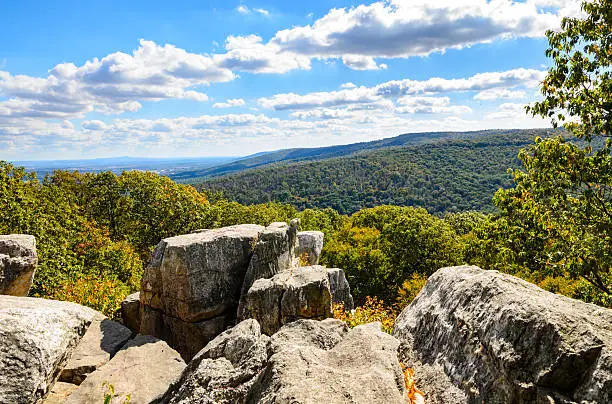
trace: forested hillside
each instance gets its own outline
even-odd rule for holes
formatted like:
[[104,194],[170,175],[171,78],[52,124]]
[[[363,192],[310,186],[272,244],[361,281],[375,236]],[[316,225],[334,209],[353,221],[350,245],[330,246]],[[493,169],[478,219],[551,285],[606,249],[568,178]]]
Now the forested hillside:
[[460,132],[432,132],[410,133],[374,141],[324,147],[285,149],[267,153],[260,153],[225,164],[205,169],[191,170],[185,170],[169,175],[172,179],[184,182],[197,182],[205,179],[244,171],[255,168],[262,168],[277,163],[285,163],[315,161],[351,155],[358,153],[393,147],[424,144],[442,140],[478,138],[492,134],[499,134],[504,133],[509,134],[520,133],[520,130],[486,130],[482,131]]
[[508,168],[519,166],[518,151],[532,142],[536,136],[547,137],[553,130],[519,130],[481,133],[474,139],[444,140],[415,146],[386,148],[345,157],[328,159],[322,161],[287,164],[277,164],[232,175],[210,179],[195,185],[210,192],[222,192],[226,197],[244,204],[262,203],[272,201],[288,203],[299,209],[330,207],[346,215],[367,207],[372,207],[384,204],[424,207],[431,213],[455,212],[468,210],[493,211],[491,199],[496,190],[511,185],[511,176],[507,173]]

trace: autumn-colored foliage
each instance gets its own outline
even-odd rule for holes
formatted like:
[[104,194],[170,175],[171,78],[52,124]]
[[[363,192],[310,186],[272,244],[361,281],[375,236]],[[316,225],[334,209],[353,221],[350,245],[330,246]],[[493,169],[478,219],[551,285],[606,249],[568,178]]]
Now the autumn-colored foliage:
[[58,300],[62,300],[69,301],[93,308],[111,318],[115,317],[115,314],[120,307],[121,302],[130,292],[130,288],[120,281],[116,279],[91,275],[77,277],[76,279],[67,279],[62,281],[57,289],[49,292],[46,297]]
[[344,321],[352,328],[359,325],[374,322],[380,322],[384,332],[390,333],[393,331],[394,323],[397,313],[394,309],[386,306],[383,301],[375,297],[367,297],[363,305],[357,307],[353,310],[349,312],[345,311],[343,304],[333,304],[333,312],[334,318]]
[[413,369],[401,363],[405,383],[408,395],[408,404],[425,404],[424,393],[417,388],[416,385],[415,373]]

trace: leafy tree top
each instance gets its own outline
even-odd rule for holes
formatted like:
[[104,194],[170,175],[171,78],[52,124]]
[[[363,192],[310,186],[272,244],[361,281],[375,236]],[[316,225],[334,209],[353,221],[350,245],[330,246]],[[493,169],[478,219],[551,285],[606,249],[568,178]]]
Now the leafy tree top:
[[612,138],[612,0],[595,0],[583,2],[582,9],[585,15],[563,19],[560,31],[547,31],[549,46],[546,52],[547,57],[552,58],[554,65],[549,71],[541,86],[541,92],[546,99],[526,108],[531,114],[550,118],[555,127],[561,124],[578,137],[589,141],[595,136]]

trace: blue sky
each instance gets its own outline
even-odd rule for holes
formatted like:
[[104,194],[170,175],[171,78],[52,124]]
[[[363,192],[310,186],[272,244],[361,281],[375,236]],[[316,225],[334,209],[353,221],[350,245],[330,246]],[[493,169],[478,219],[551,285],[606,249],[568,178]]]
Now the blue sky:
[[526,116],[522,107],[538,98],[538,85],[547,70],[545,30],[558,28],[561,17],[578,13],[579,3],[573,0],[395,0],[372,2],[342,1],[194,1],[38,1],[0,2],[0,159],[16,160],[109,157],[126,155],[160,157],[240,155],[289,147],[308,147],[364,141],[421,131],[543,127],[549,123]]

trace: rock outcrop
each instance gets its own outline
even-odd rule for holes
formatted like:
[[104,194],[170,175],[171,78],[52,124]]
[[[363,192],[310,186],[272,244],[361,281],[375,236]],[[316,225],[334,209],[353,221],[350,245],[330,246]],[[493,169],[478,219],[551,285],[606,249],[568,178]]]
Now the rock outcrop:
[[282,272],[287,271],[298,266],[296,254],[297,240],[297,236],[299,225],[299,220],[295,219],[289,224],[282,222],[276,222],[269,225],[261,234],[253,250],[253,255],[251,259],[243,281],[237,315],[238,320],[242,320],[248,317],[246,297],[253,283],[259,279],[265,279],[270,278]]
[[612,311],[593,305],[550,293],[520,279],[494,271],[484,271],[477,267],[461,266],[441,269],[432,275],[416,299],[401,314],[396,321],[394,335],[404,342],[405,355],[421,365],[443,369],[447,377],[467,395],[467,402],[580,402],[597,403],[612,402]]
[[[143,277],[138,304],[134,294],[123,302],[121,311],[124,322],[132,331],[155,336],[165,341],[189,360],[210,341],[226,329],[243,320],[257,315],[266,333],[271,334],[288,322],[303,318],[322,319],[331,316],[329,294],[336,301],[345,303],[350,310],[353,304],[349,286],[341,269],[328,270],[320,266],[305,267],[313,273],[303,273],[297,256],[299,219],[294,219],[290,223],[278,222],[265,227],[254,225],[241,225],[212,230],[201,230],[196,233],[164,239],[158,244]],[[317,257],[322,246],[322,232],[306,232],[304,246]],[[258,279],[266,281],[253,288]],[[326,280],[321,279],[321,272],[325,273]],[[248,303],[249,293],[252,297]]]
[[342,304],[346,312],[354,309],[354,301],[350,291],[350,286],[346,277],[344,270],[337,268],[326,268],[332,297],[332,303],[337,304]]
[[324,234],[319,231],[303,231],[297,233],[298,243],[296,250],[296,255],[302,260],[306,260],[308,265],[318,265],[324,242]]
[[127,343],[108,363],[89,375],[81,385],[66,399],[66,404],[96,404],[103,402],[105,394],[109,394],[109,385],[112,386],[113,395],[117,400],[112,402],[123,403],[129,394],[129,402],[135,404],[147,404],[162,396],[174,380],[179,376],[186,366],[179,354],[168,346],[165,342],[151,336],[138,335]]
[[34,275],[37,264],[36,239],[30,235],[22,235],[14,234],[12,235],[0,235],[0,294],[4,295],[23,296],[27,296],[32,285]]
[[256,281],[249,290],[246,298],[247,316],[258,320],[261,325],[262,332],[268,335],[272,335],[284,325],[299,319],[314,319],[321,320],[332,316],[331,305],[331,295],[327,271],[322,267],[300,267],[276,275],[269,279],[263,278]]
[[257,322],[251,319],[243,322],[211,342],[192,360],[179,379],[168,391],[160,402],[167,403],[327,403],[406,403],[407,397],[402,371],[397,356],[398,340],[380,331],[380,325],[375,323],[357,327],[350,331],[342,321],[328,319],[323,321],[301,320],[286,325],[270,338],[260,333]]
[[4,296],[0,295],[0,402],[17,404],[38,402],[47,394],[73,351],[97,314],[94,310],[73,303],[23,297]]
[[136,292],[128,296],[122,301],[120,311],[123,324],[133,332],[138,334],[140,331],[140,323],[141,319],[140,308],[140,292]]
[[153,335],[166,341],[186,358],[189,359],[234,321],[244,277],[251,258],[253,248],[264,228],[256,225],[240,225],[174,237],[162,240],[155,249],[152,260],[146,269],[141,284],[140,302],[141,306],[141,317],[140,330],[142,334]]
[[105,364],[126,344],[132,333],[128,328],[101,315],[97,314],[88,328],[86,333],[80,341],[76,349],[72,353],[68,362],[62,371],[60,377],[60,381],[79,385],[90,374]]

